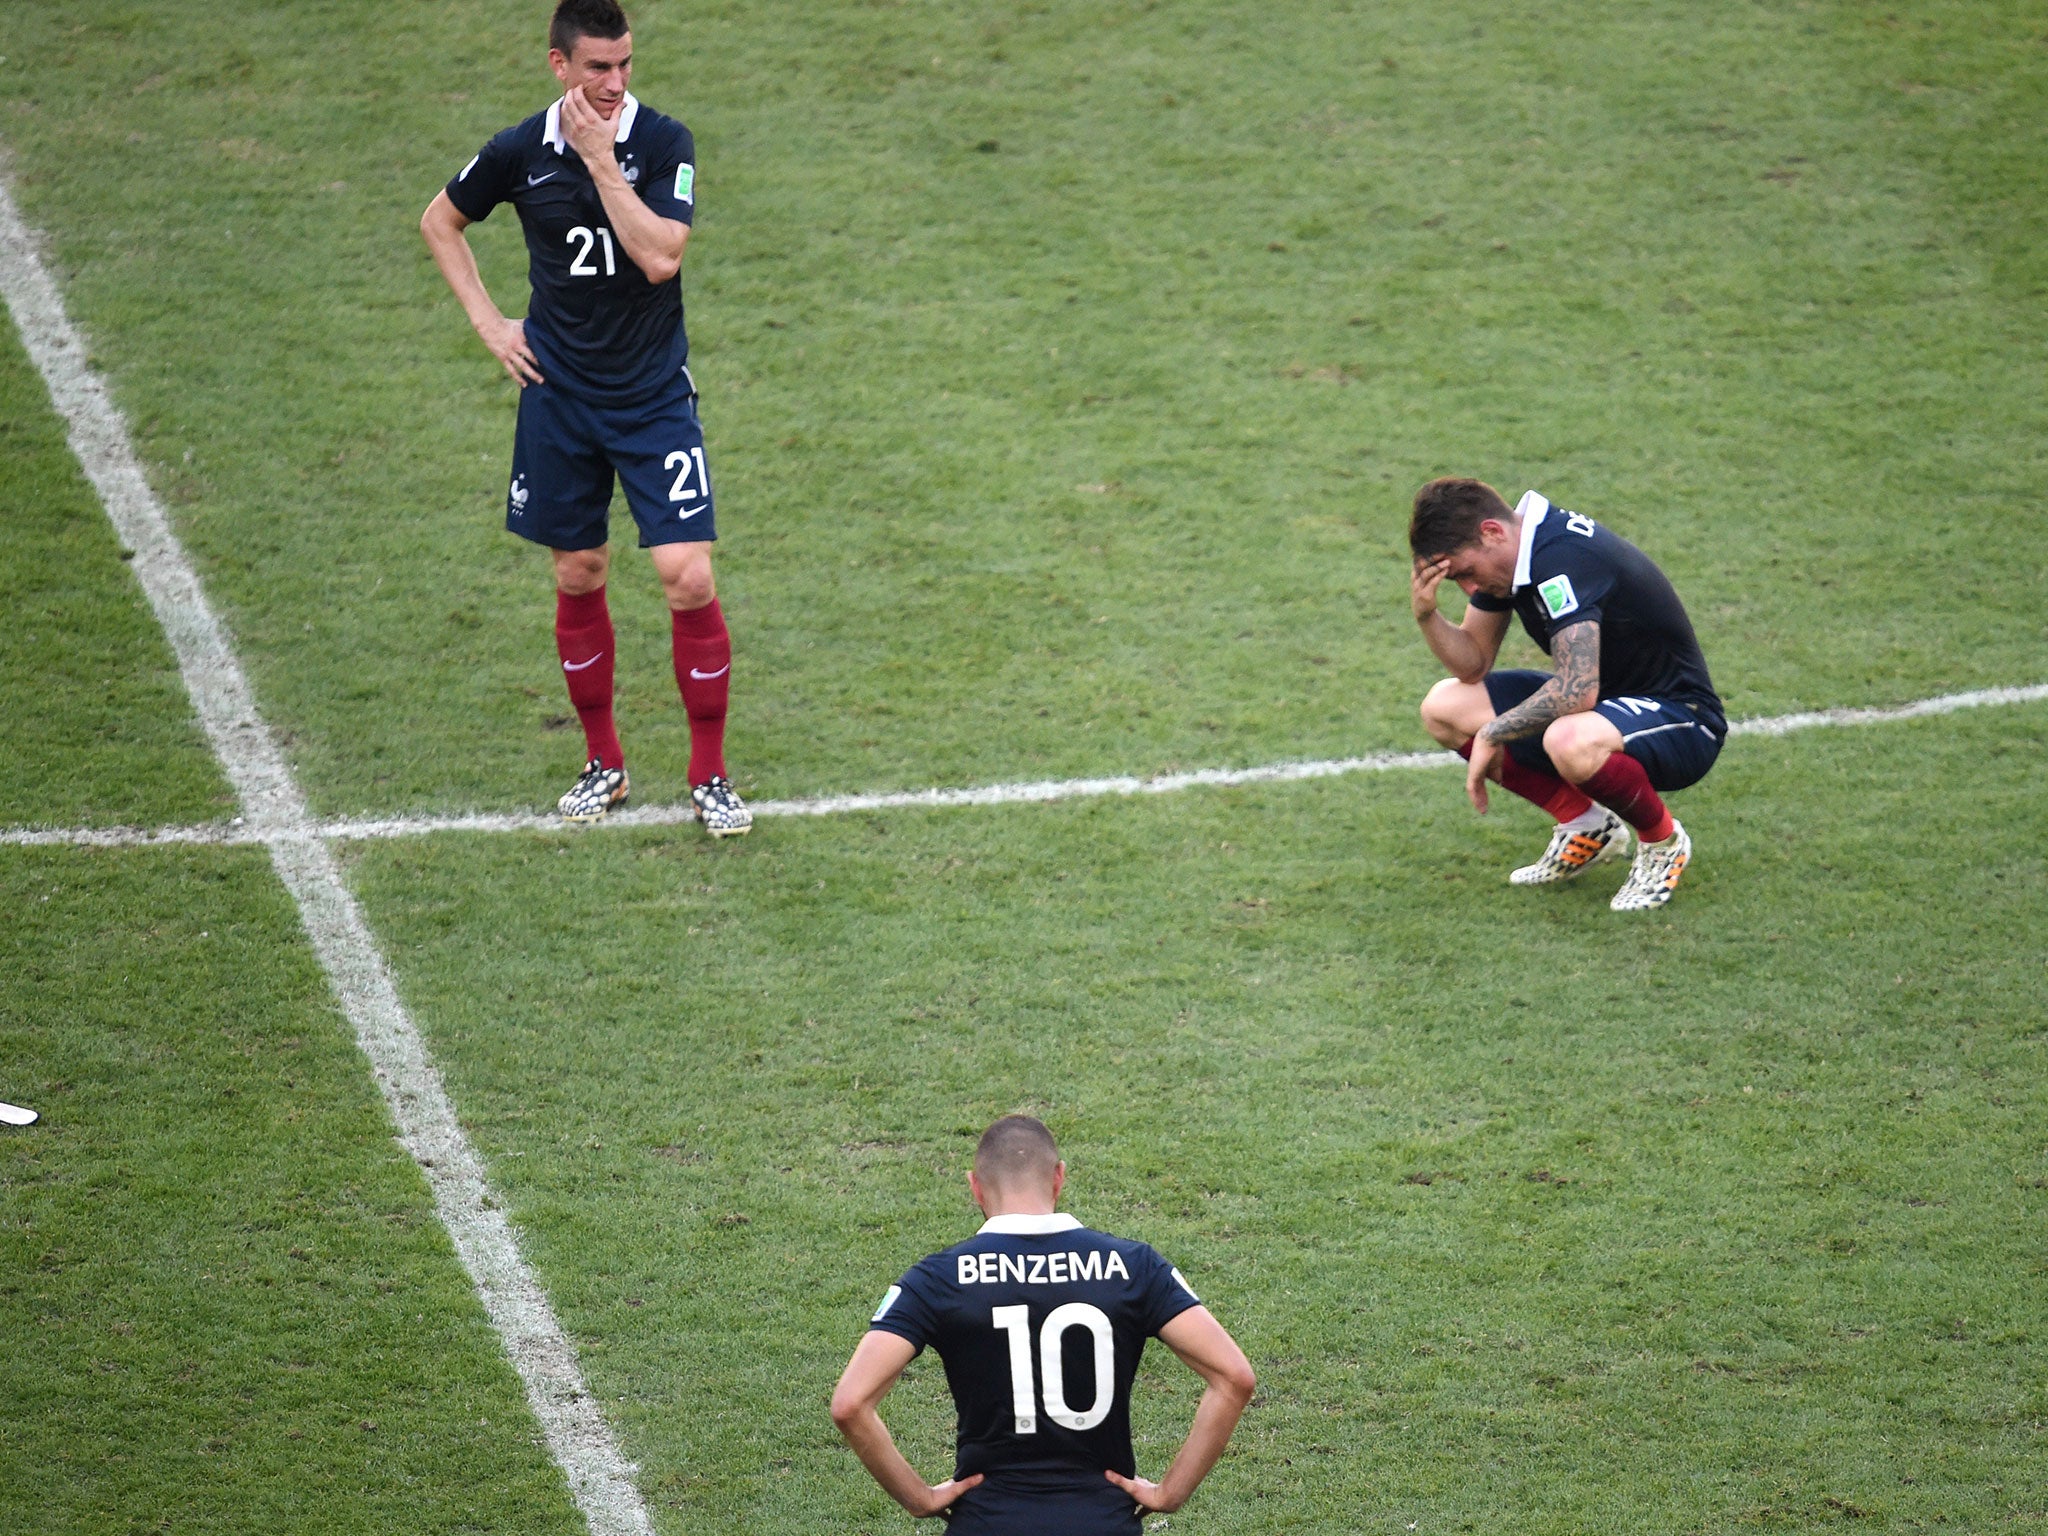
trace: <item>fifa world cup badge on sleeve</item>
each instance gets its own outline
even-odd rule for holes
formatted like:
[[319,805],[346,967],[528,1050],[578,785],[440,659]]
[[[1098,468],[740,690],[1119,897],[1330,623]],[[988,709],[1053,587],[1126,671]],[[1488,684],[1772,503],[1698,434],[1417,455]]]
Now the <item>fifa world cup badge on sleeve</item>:
[[1538,592],[1550,617],[1554,619],[1564,616],[1577,609],[1579,605],[1573,586],[1568,576],[1559,575],[1539,583]]

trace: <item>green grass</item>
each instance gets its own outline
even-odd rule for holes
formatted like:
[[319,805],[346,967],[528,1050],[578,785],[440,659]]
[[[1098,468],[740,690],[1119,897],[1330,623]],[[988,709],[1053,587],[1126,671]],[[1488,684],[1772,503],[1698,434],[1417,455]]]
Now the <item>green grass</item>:
[[7,771],[0,783],[0,825],[147,824],[212,819],[231,799],[194,720],[171,651],[128,570],[103,510],[67,447],[64,432],[4,310],[0,310],[0,510],[12,551],[14,620],[0,629],[0,718],[6,719]]
[[[995,13],[903,5],[727,4],[641,8],[637,84],[697,129],[704,208],[685,279],[727,534],[720,570],[738,641],[733,754],[745,786],[775,794],[1243,761],[1404,744],[1429,669],[1404,620],[1400,526],[1412,486],[1447,468],[1532,484],[1638,538],[1675,574],[1735,713],[1903,697],[2042,674],[2045,214],[2042,158],[2022,149],[2048,100],[2048,48],[2012,7],[1791,5],[1342,6],[1271,13],[1213,3],[1037,4]],[[93,14],[30,12],[0,69],[0,117],[28,214],[51,229],[66,282],[321,809],[538,805],[580,755],[553,665],[543,560],[498,530],[513,397],[441,288],[413,229],[419,208],[483,138],[548,97],[526,6],[271,6],[236,19],[188,1]],[[623,725],[644,795],[674,797],[685,736],[652,578],[634,554],[619,577]],[[476,234],[495,291],[516,310],[524,255],[507,215]]]
[[[440,839],[353,848],[350,876],[666,1532],[900,1529],[827,1425],[823,1396],[882,1286],[970,1223],[959,1180],[973,1134],[1005,1109],[1044,1112],[1066,1140],[1079,1214],[1159,1244],[1247,1341],[1264,1387],[1237,1446],[1175,1531],[2038,1529],[2042,1399],[2044,710],[1735,744],[1679,806],[1701,854],[1673,908],[1626,924],[1604,910],[1612,873],[1559,893],[1504,888],[1541,828],[1519,804],[1475,822],[1444,774],[1057,806],[766,823],[738,847],[671,833]],[[2046,679],[2044,40],[2018,7],[1936,3],[1265,8],[1040,0],[1007,9],[651,2],[637,9],[640,93],[697,130],[704,204],[685,279],[727,536],[719,569],[738,644],[734,761],[749,791],[778,794],[1230,763],[1420,744],[1411,708],[1434,673],[1406,618],[1399,527],[1414,483],[1452,468],[1544,490],[1638,538],[1678,580],[1734,715]],[[580,755],[553,665],[542,559],[497,530],[513,403],[417,245],[417,210],[485,136],[548,98],[528,5],[282,5],[237,14],[164,4],[27,10],[0,46],[0,135],[14,183],[318,809],[539,805]],[[0,1083],[50,1118],[0,1141],[0,1317],[17,1349],[0,1373],[0,1527],[566,1531],[576,1518],[260,854],[14,852],[0,859]],[[200,820],[224,809],[163,651],[11,339],[0,337],[0,479],[33,619],[3,637],[13,822]],[[643,797],[673,798],[685,745],[653,582],[633,554],[619,568],[623,722]],[[944,1469],[944,1385],[925,1363],[890,1409],[920,1467]],[[1185,1372],[1154,1367],[1140,1397],[1141,1458],[1156,1470],[1193,1401]],[[477,232],[486,274],[515,309],[521,253],[506,216]]]
[[[1678,906],[1640,923],[1610,917],[1611,874],[1556,893],[1510,892],[1500,878],[1541,836],[1526,807],[1475,823],[1448,774],[994,812],[901,814],[784,828],[734,849],[668,834],[452,839],[364,848],[354,870],[471,1122],[669,1530],[701,1530],[735,1509],[744,1530],[885,1529],[884,1506],[832,1435],[821,1405],[875,1295],[908,1263],[970,1230],[961,1172],[982,1124],[1019,1106],[1045,1115],[1065,1139],[1076,1212],[1167,1251],[1245,1341],[1264,1383],[1242,1444],[1191,1516],[1198,1529],[1668,1531],[1822,1522],[1853,1506],[1896,1530],[1941,1516],[1967,1530],[2048,1518],[2040,1503],[2043,1160],[2040,918],[2048,855],[2040,839],[2048,711],[1738,744],[1683,808],[1702,850]],[[1192,1398],[1177,1366],[1147,1383],[1143,1459],[1160,1466]],[[895,1417],[938,1476],[945,1417],[931,1367]]]
[[505,1359],[329,996],[262,851],[98,852],[9,850],[0,855],[0,1089],[42,1111],[42,1123],[0,1141],[0,1529],[45,1532],[568,1532],[581,1528]]

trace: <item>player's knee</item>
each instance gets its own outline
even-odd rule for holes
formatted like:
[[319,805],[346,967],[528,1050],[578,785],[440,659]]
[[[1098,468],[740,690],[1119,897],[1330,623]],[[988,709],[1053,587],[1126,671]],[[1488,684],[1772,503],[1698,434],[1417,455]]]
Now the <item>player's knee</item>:
[[711,563],[708,556],[690,560],[662,572],[662,582],[668,606],[674,611],[688,612],[705,606],[714,600],[716,593]]
[[571,596],[586,595],[604,585],[608,572],[608,553],[603,549],[576,551],[554,551],[554,562],[556,581],[559,590]]
[[1431,688],[1421,703],[1419,713],[1424,728],[1433,738],[1446,745],[1454,745],[1468,738],[1471,734],[1460,721],[1462,697],[1461,692],[1466,686],[1454,678],[1444,678]]
[[1546,729],[1542,739],[1545,752],[1556,765],[1569,776],[1582,779],[1597,771],[1611,748],[1598,727],[1583,716],[1568,716],[1552,722]]

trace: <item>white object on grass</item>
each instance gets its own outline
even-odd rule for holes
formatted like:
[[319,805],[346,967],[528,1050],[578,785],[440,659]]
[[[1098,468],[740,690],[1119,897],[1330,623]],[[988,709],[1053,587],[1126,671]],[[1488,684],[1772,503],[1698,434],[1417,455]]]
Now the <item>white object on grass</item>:
[[38,1112],[28,1108],[0,1102],[0,1123],[16,1126],[26,1126],[34,1123],[39,1117]]

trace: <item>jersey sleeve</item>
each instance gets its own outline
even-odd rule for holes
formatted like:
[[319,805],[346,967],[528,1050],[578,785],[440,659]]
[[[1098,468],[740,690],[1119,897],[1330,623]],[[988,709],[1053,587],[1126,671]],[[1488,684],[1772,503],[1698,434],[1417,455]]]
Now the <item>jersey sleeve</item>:
[[494,136],[444,188],[448,198],[460,213],[473,222],[485,220],[494,208],[510,196],[516,165],[508,133]]
[[1547,540],[1542,551],[1532,552],[1529,583],[1550,622],[1552,636],[1579,623],[1601,619],[1604,603],[1615,585],[1616,572],[1612,562],[1597,549],[1591,539],[1568,532]]
[[1140,1302],[1147,1336],[1155,1335],[1181,1313],[1202,1303],[1182,1273],[1154,1250],[1146,1246],[1143,1251],[1145,1276]]
[[651,167],[641,198],[657,215],[689,225],[694,221],[694,139],[688,129],[679,124]]
[[870,1321],[870,1330],[894,1333],[910,1342],[916,1351],[921,1352],[935,1337],[938,1318],[925,1292],[924,1265],[919,1265],[908,1272],[886,1292]]

